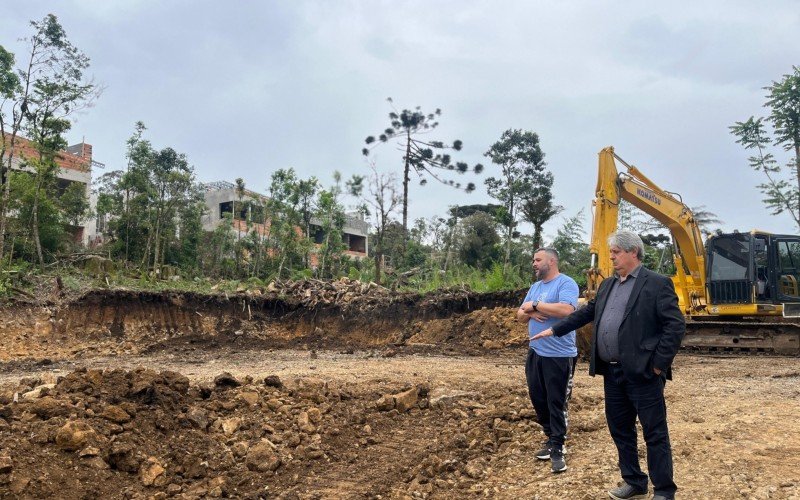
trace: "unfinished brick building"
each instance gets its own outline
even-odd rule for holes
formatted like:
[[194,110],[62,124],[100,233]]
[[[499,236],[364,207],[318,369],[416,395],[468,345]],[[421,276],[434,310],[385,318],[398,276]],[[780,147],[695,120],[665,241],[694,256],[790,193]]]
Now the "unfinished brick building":
[[[90,196],[90,190],[92,174],[92,168],[104,168],[103,164],[92,160],[92,145],[83,142],[70,146],[56,155],[56,163],[59,168],[57,174],[57,189],[62,193],[72,182],[81,184],[88,200]],[[6,154],[13,154],[11,168],[15,170],[33,172],[32,167],[28,166],[28,160],[37,158],[39,154],[33,143],[24,137],[17,136],[14,141],[13,151],[10,146],[10,137],[6,138],[7,149]],[[74,241],[89,245],[98,237],[96,224],[94,219],[90,220],[86,219],[76,226],[69,226],[69,230],[73,235]]]
[[[264,237],[268,236],[270,221],[264,214],[252,214],[253,206],[264,205],[267,200],[266,196],[246,189],[240,201],[234,184],[224,181],[218,181],[203,184],[204,193],[207,212],[203,217],[203,228],[207,231],[214,231],[225,219],[225,214],[231,214],[232,224],[231,231],[235,233],[237,237],[246,235],[253,231]],[[368,254],[368,223],[354,214],[347,214],[344,229],[344,241],[348,248],[344,254],[358,259],[366,258]],[[325,237],[320,221],[312,218],[311,223],[312,236],[317,244],[321,244]],[[312,254],[312,266],[315,258]],[[245,202],[257,202],[256,204]],[[246,212],[251,209],[251,213]]]

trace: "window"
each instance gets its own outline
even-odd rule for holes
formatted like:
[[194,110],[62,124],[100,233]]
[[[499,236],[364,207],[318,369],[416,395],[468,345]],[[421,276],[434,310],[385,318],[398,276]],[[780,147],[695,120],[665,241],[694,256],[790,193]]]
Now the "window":
[[711,259],[711,268],[710,279],[715,281],[718,280],[744,280],[748,278],[749,259],[750,255],[749,248],[749,235],[743,234],[735,234],[733,235],[717,238],[713,240]]
[[800,297],[800,241],[782,240],[777,241],[778,249],[778,256],[779,290],[782,295],[794,297]]
[[325,240],[325,233],[321,227],[313,224],[310,227],[310,235],[316,244],[322,244]]
[[229,214],[232,213],[233,209],[233,202],[228,201],[230,202],[224,202],[219,204],[219,215],[220,219],[224,218],[225,214]]
[[779,241],[778,244],[779,264],[781,272],[796,272],[800,266],[800,241]]
[[349,234],[346,234],[348,240],[348,249],[351,251],[365,253],[366,251],[366,236],[361,236]]
[[769,270],[769,264],[767,248],[768,248],[766,237],[762,236],[756,236],[754,240],[754,263],[756,286],[756,296],[760,299],[770,299],[772,295],[769,283],[771,278]]

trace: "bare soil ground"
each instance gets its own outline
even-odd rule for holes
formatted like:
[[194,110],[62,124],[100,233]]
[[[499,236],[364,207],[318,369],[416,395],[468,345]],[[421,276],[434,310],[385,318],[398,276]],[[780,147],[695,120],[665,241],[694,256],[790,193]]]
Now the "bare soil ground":
[[[103,321],[79,308],[72,316],[36,308],[4,310],[0,364],[0,498],[543,498],[603,498],[618,480],[615,451],[603,417],[602,379],[588,377],[586,363],[579,364],[570,412],[568,471],[557,476],[533,456],[544,439],[533,417],[524,382],[525,329],[513,321],[514,308],[493,307],[442,315],[399,314],[398,321],[353,319],[360,331],[348,331],[332,321],[312,322],[300,315],[259,319],[254,311],[234,321],[206,307],[184,315],[183,306],[153,309],[131,302],[136,314],[109,313],[116,331],[101,331]],[[666,387],[679,498],[800,498],[800,359],[769,357],[700,357],[681,354],[675,361],[675,380]],[[188,329],[185,317],[204,318]]]

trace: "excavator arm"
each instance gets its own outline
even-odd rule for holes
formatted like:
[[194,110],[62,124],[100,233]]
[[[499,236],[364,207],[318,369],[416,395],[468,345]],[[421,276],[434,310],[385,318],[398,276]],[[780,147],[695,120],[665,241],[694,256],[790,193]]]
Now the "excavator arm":
[[[635,167],[627,163],[615,154],[613,147],[606,147],[599,154],[598,179],[596,189],[596,196],[593,202],[593,219],[590,251],[592,260],[588,275],[587,298],[594,296],[602,280],[613,273],[607,238],[617,230],[620,200],[625,200],[656,219],[670,230],[676,250],[674,259],[677,273],[673,279],[683,310],[690,313],[705,309],[705,252],[701,234],[691,211],[677,196],[661,189]],[[615,159],[624,165],[628,170],[621,173],[617,171]]]

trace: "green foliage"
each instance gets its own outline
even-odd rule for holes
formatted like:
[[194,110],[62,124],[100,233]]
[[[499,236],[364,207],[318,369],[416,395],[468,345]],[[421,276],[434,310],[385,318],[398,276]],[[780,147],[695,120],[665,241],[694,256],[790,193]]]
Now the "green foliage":
[[674,255],[671,238],[663,234],[642,234],[641,237],[645,246],[645,253],[643,261],[644,266],[655,271],[665,275],[672,275],[676,272],[673,259]]
[[[372,259],[358,261],[347,258],[343,229],[346,218],[338,173],[333,186],[325,190],[316,178],[300,179],[292,168],[279,170],[270,175],[269,199],[258,199],[237,179],[233,211],[212,233],[201,230],[205,204],[187,157],[169,147],[155,148],[145,136],[146,127],[139,121],[127,143],[127,167],[123,170],[105,173],[96,180],[97,216],[105,222],[107,242],[102,252],[125,264],[102,280],[63,268],[65,288],[73,292],[88,286],[119,286],[151,290],[233,291],[266,284],[273,279],[346,276],[364,281],[381,281],[384,254],[392,265],[388,284],[415,291],[454,287],[485,291],[524,287],[530,283],[530,254],[541,239],[541,225],[559,211],[552,198],[553,175],[545,170],[544,156],[536,133],[510,129],[485,153],[500,170],[485,186],[498,203],[455,207],[448,216],[419,219],[408,227],[408,184],[414,171],[423,184],[431,178],[468,192],[475,189],[474,183],[455,183],[456,174],[480,173],[483,167],[457,161],[450,155],[463,148],[460,139],[446,143],[429,138],[439,123],[440,109],[428,114],[417,108],[391,111],[388,128],[367,140],[366,155],[374,145],[397,141],[403,152],[403,194],[398,197],[395,177],[380,175],[372,164],[372,176],[354,176],[346,185],[349,194],[359,197],[359,211],[373,221],[369,244]],[[25,159],[32,172],[2,175],[2,215],[11,212],[15,216],[0,223],[0,251],[13,251],[11,259],[0,255],[0,261],[53,262],[39,273],[53,269],[72,238],[67,226],[78,224],[87,212],[86,193],[80,186],[55,183],[56,155],[65,146],[64,135],[70,126],[69,115],[97,98],[97,87],[84,77],[90,60],[70,43],[55,16],[32,23],[34,34],[27,40],[31,53],[20,59],[31,62],[27,72],[15,69],[15,56],[0,46],[0,108],[5,132],[24,133],[35,143],[36,157]],[[578,243],[580,226],[558,234],[568,265],[578,268],[586,245]],[[520,209],[536,227],[535,237],[515,234]],[[8,174],[9,155],[4,141],[0,174]],[[0,276],[0,294],[13,285],[9,274]],[[393,221],[395,208],[403,206],[402,222]],[[504,254],[497,228],[498,224],[505,228]],[[788,115],[774,123],[780,130],[789,122]],[[775,96],[775,106],[785,106],[780,93]]]
[[304,267],[313,244],[305,233],[300,233],[297,229],[302,224],[302,214],[300,210],[299,182],[294,169],[280,169],[272,174],[270,187],[270,197],[267,202],[267,210],[271,222],[268,254],[271,267],[275,270],[276,276],[282,278],[291,276],[295,270]]
[[80,291],[81,287],[81,281],[75,277],[71,275],[67,275],[62,278],[62,282],[68,291],[69,290],[75,292]]
[[90,207],[85,184],[74,182],[69,184],[59,198],[58,201],[60,208],[65,220],[74,226],[78,226],[87,214]]
[[[748,159],[749,166],[764,175],[767,181],[757,186],[764,196],[763,202],[773,215],[788,213],[800,229],[800,67],[793,66],[793,72],[786,75],[779,81],[763,89],[768,91],[765,107],[769,109],[769,116],[758,118],[752,116],[744,122],[737,122],[728,129],[737,137],[737,142],[753,153]],[[781,164],[768,149],[771,145],[778,146],[790,153],[789,159]],[[771,124],[773,129],[772,135],[767,129],[767,123]]]
[[[297,208],[298,212],[306,237],[311,237],[310,230],[311,221],[314,214],[314,205],[315,197],[322,196],[319,182],[316,177],[312,177],[306,180],[298,178],[292,187],[291,201]],[[317,200],[318,205],[323,201]]]
[[487,270],[481,270],[462,265],[456,266],[446,271],[439,271],[421,279],[413,280],[405,289],[422,293],[433,291],[443,288],[459,288],[479,292],[491,292],[503,290],[518,290],[531,284],[521,276],[519,270],[516,266],[505,266],[500,262],[494,262]]
[[325,278],[338,276],[342,268],[344,253],[347,247],[343,239],[343,231],[346,220],[344,208],[338,201],[339,188],[335,186],[332,190],[320,190],[316,206],[316,220],[320,222],[321,240],[320,245],[317,251],[317,276]]
[[177,207],[177,235],[172,244],[165,249],[165,261],[172,263],[187,272],[196,273],[200,271],[198,264],[202,243],[205,235],[201,220],[206,211],[206,207],[203,194],[194,186],[187,194],[187,201]]
[[486,287],[487,291],[497,291],[505,288],[506,286],[508,276],[503,272],[504,266],[495,262],[485,276]]
[[510,259],[512,240],[517,222],[517,217],[521,199],[533,190],[537,183],[537,178],[545,174],[544,154],[541,149],[538,136],[535,132],[525,131],[518,129],[509,129],[503,133],[500,140],[494,143],[484,155],[490,158],[492,162],[500,168],[500,177],[490,177],[485,180],[488,195],[502,203],[503,210],[498,215],[506,229],[506,236],[504,262],[508,263]]
[[467,265],[482,270],[488,269],[499,256],[499,250],[498,246],[500,239],[496,229],[496,222],[489,214],[477,212],[461,221],[462,230],[458,250],[458,254],[462,262]]
[[19,289],[25,285],[25,277],[29,270],[30,264],[23,260],[18,259],[5,266],[0,266],[0,298],[9,298],[16,294],[15,289]]
[[450,207],[448,211],[450,216],[458,219],[462,219],[471,215],[477,212],[483,212],[494,216],[497,220],[499,224],[507,225],[505,206],[494,204],[473,204],[469,205],[458,205]]
[[4,99],[12,99],[16,93],[20,92],[20,80],[14,69],[15,61],[15,57],[13,53],[9,52],[0,44],[0,96]]
[[538,247],[542,246],[542,229],[545,223],[553,217],[563,211],[563,207],[554,204],[553,200],[552,187],[554,180],[552,172],[545,172],[536,177],[534,185],[524,194],[521,209],[525,220],[531,223],[534,227],[534,236],[533,240],[534,246]]
[[236,236],[230,229],[230,222],[233,214],[226,213],[222,223],[217,226],[213,232],[203,234],[201,238],[203,243],[200,247],[199,258],[199,267],[203,270],[206,275],[219,278],[230,278],[234,276],[235,268],[234,249]]
[[53,256],[68,242],[69,238],[54,196],[54,179],[42,172],[38,175],[33,175],[27,172],[12,172],[10,179],[10,207],[16,215],[11,221],[10,230],[12,249],[12,255],[34,262],[38,262],[37,237],[43,256]]
[[294,269],[290,277],[293,280],[300,280],[309,279],[313,277],[313,270],[306,268],[300,268],[298,269]]
[[[89,66],[89,59],[69,41],[63,28],[54,15],[49,14],[40,21],[30,22],[34,34],[25,40],[29,52],[21,60],[27,64],[15,71],[15,56],[0,46],[0,136],[0,190],[2,197],[0,204],[0,262],[7,250],[6,238],[9,234],[9,225],[17,226],[10,238],[15,246],[19,238],[30,240],[38,264],[43,267],[47,250],[59,244],[50,225],[55,220],[79,218],[82,207],[73,203],[55,204],[54,175],[58,168],[55,160],[56,154],[66,145],[62,136],[70,127],[69,117],[74,111],[90,104],[99,94],[98,87],[84,77],[84,72]],[[12,176],[7,174],[11,171],[13,154],[21,155],[18,145],[18,136],[23,133],[27,135],[36,150],[33,157],[20,158],[31,169],[34,180],[34,188],[28,191],[23,199],[11,200]],[[9,222],[9,210],[15,203],[24,205],[31,212],[27,226],[20,227],[19,221]],[[47,212],[53,207],[65,209],[65,214]],[[78,202],[77,196],[65,201]]]
[[128,169],[124,172],[113,172],[103,175],[95,185],[98,195],[97,216],[109,220],[107,231],[111,237],[110,252],[114,256],[139,267],[143,271],[152,271],[157,275],[162,265],[178,266],[185,269],[195,269],[201,251],[202,233],[201,218],[205,209],[203,197],[194,179],[194,171],[185,156],[168,147],[161,150],[154,149],[149,141],[142,138],[146,128],[142,122],[137,122],[134,133],[128,141]]
[[588,244],[583,241],[585,237],[585,231],[583,226],[585,218],[583,208],[573,216],[565,219],[551,245],[559,253],[559,271],[573,278],[578,284],[580,288],[586,285],[585,271],[590,267],[591,259]]

